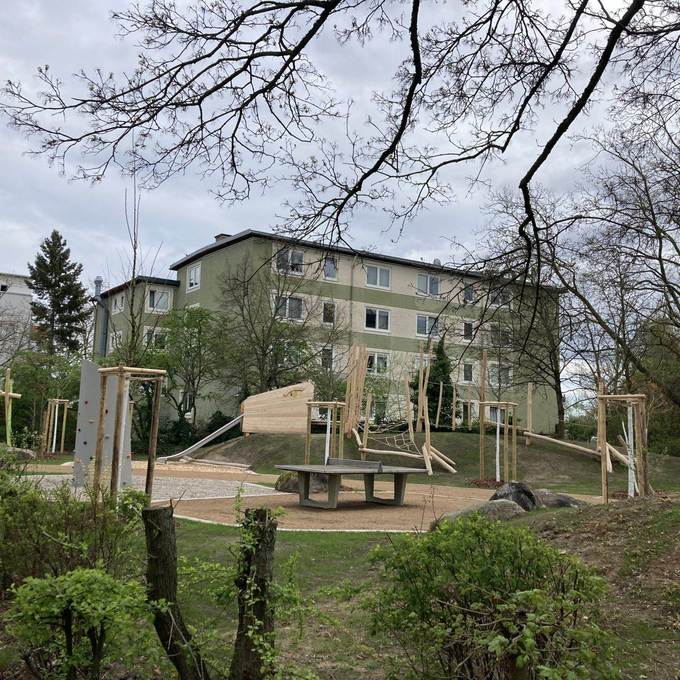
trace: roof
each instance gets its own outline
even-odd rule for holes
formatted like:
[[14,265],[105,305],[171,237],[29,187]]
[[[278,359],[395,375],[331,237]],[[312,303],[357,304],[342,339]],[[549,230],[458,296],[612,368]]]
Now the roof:
[[[146,283],[160,285],[166,285],[175,287],[179,287],[179,282],[174,279],[170,279],[148,276],[138,276],[136,279],[137,283]],[[101,297],[105,298],[127,289],[130,286],[131,280],[124,282],[101,293]]]
[[194,251],[171,265],[170,269],[175,271],[199,259],[204,256],[235,244],[246,239],[256,237],[278,242],[288,243],[309,248],[314,248],[328,252],[337,252],[368,259],[410,266],[425,267],[429,269],[453,273],[474,278],[482,278],[483,274],[476,272],[471,272],[432,263],[368,251],[338,246],[328,246],[318,242],[296,239],[258,230],[247,229],[232,236],[222,236],[218,240]]

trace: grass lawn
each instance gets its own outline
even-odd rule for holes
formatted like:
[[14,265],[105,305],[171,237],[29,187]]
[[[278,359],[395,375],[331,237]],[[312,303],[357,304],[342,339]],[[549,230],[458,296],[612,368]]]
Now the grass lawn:
[[[600,494],[600,465],[598,461],[555,444],[534,441],[530,447],[525,446],[523,437],[518,437],[518,477],[538,488],[542,487],[574,493]],[[250,463],[255,471],[268,474],[277,474],[275,465],[303,463],[304,453],[304,437],[300,435],[250,435],[205,450],[208,457],[223,460]],[[432,432],[432,444],[456,462],[458,475],[437,471],[432,477],[414,476],[410,479],[414,483],[471,486],[469,480],[479,478],[479,434],[461,431],[457,432]],[[652,486],[665,492],[680,491],[680,457],[656,455],[650,454],[649,460]],[[610,493],[627,489],[627,469],[615,463],[613,472],[610,476]],[[490,434],[486,438],[486,477],[493,476],[495,468],[495,437]],[[321,462],[323,457],[324,435],[315,433],[312,438],[312,462]],[[370,459],[382,459],[385,464],[419,465],[418,461],[396,456],[381,456],[372,454]],[[359,458],[354,440],[345,440],[345,457]],[[417,435],[417,441],[422,440],[422,435]]]
[[[544,510],[526,515],[520,520],[544,539],[560,548],[576,554],[609,581],[611,590],[603,605],[604,622],[615,634],[620,650],[618,656],[626,680],[652,676],[657,680],[677,680],[676,670],[680,667],[680,593],[678,567],[680,560],[680,495],[671,500],[658,498],[647,501],[619,502],[606,507],[594,506],[578,510]],[[326,590],[347,583],[356,586],[376,578],[369,559],[372,548],[390,538],[380,533],[344,534],[338,533],[278,532],[275,561],[278,569],[293,555],[297,555],[296,575],[301,590],[317,611],[299,628],[293,624],[280,626],[277,634],[284,661],[314,670],[321,678],[382,680],[385,676],[384,667],[385,657],[396,653],[387,640],[368,636],[366,616],[355,601],[332,596]],[[178,527],[178,549],[180,554],[203,560],[228,563],[233,559],[231,550],[239,538],[236,529],[181,520]],[[219,631],[217,639],[212,641],[215,657],[219,658],[220,645],[229,644],[234,634],[235,611],[209,603],[199,587],[183,592],[181,604],[188,620],[194,625]]]

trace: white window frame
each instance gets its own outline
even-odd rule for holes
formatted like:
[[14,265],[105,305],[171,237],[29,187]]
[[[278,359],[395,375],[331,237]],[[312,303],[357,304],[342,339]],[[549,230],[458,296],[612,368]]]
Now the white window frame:
[[[463,281],[462,300],[463,304],[467,305],[471,305],[475,304],[475,286],[473,282],[467,283]],[[465,298],[469,291],[471,298],[468,300]]]
[[[425,272],[419,272],[416,276],[416,294],[422,296],[427,297],[440,298],[442,294],[441,291],[442,277],[438,275]],[[435,293],[431,292],[431,279],[436,279],[437,281],[438,292]],[[426,289],[424,290],[420,287],[419,282],[420,277],[425,277],[426,281]]]
[[[509,290],[506,288],[502,288],[501,290],[495,291],[489,291],[489,298],[488,303],[489,307],[501,308],[505,307],[508,309],[512,309],[512,297]],[[507,302],[497,302],[491,298],[493,297],[507,294],[508,298]]]
[[[167,336],[167,328],[162,326],[144,326],[144,338],[146,347],[156,348],[156,339],[158,335]],[[153,332],[153,341],[149,343],[149,334]]]
[[[162,288],[149,287],[146,292],[146,309],[147,313],[156,314],[167,314],[172,309],[173,299],[172,295],[173,291]],[[168,303],[167,309],[160,309],[151,306],[151,293],[153,292],[165,293],[167,295]]]
[[[301,323],[304,321],[306,312],[305,305],[305,300],[301,296],[295,295],[282,295],[280,296],[275,296],[274,303],[274,309],[276,317],[283,320]],[[301,314],[300,318],[292,317],[289,315],[290,303],[291,298],[292,299],[300,300],[301,304]],[[279,300],[285,300],[285,305],[284,314],[279,313]]]
[[[305,263],[304,258],[304,251],[298,249],[286,248],[281,248],[276,252],[274,265],[277,272],[283,274],[295,276],[303,276]],[[300,271],[293,270],[291,264],[293,258],[293,254],[299,254],[301,262],[299,263]],[[286,254],[286,263],[285,267],[279,267],[279,257]]]
[[[432,316],[428,314],[416,314],[416,336],[421,337],[439,337],[440,333],[439,323],[440,319],[436,316]],[[420,317],[426,319],[426,330],[429,326],[429,330],[425,333],[420,333],[418,330],[418,321]]]
[[[322,323],[328,326],[332,326],[335,325],[337,316],[337,303],[332,300],[326,300],[322,302],[322,313],[321,315]],[[326,321],[324,318],[325,309],[326,305],[332,305],[333,309],[333,317],[332,321]]]
[[[492,324],[488,329],[489,339],[489,345],[495,347],[506,348],[512,346],[512,334],[510,330],[504,327],[501,327],[501,324]],[[497,340],[500,342],[494,343],[494,334],[498,334]],[[503,336],[506,335],[505,342]]]
[[[200,289],[201,285],[201,263],[200,261],[191,265],[187,268],[186,291],[191,292]],[[192,278],[191,273],[193,269],[197,271],[196,284],[191,286]]]
[[[391,268],[380,265],[374,264],[368,264],[365,268],[365,283],[366,287],[379,289],[384,290],[391,290]],[[376,284],[372,284],[368,282],[368,270],[375,267],[376,271]],[[386,271],[388,275],[389,282],[387,286],[380,285],[380,270]]]
[[[384,375],[388,373],[390,364],[389,357],[390,356],[387,352],[375,351],[369,351],[367,354],[367,373],[374,375]],[[385,367],[383,371],[378,371],[378,357],[385,357]],[[373,357],[373,369],[371,369],[369,365],[369,361],[371,356]]]
[[114,352],[120,344],[122,340],[122,330],[115,328],[111,330],[109,335],[108,350],[109,353]]
[[489,362],[487,369],[486,381],[488,386],[492,388],[499,388],[498,374],[493,381],[492,378],[492,370],[497,372],[500,368],[508,370],[508,383],[500,383],[500,389],[505,390],[512,389],[514,377],[514,371],[512,365],[507,365],[499,364],[499,362]]
[[[332,347],[325,347],[321,349],[321,354],[320,361],[322,369],[333,371],[334,367],[334,361],[335,359],[333,349]],[[324,365],[324,353],[330,353],[330,366]]]
[[[322,271],[323,276],[324,280],[331,281],[337,281],[338,279],[339,258],[334,254],[327,254],[324,258],[323,262]],[[326,268],[325,270],[327,260],[331,260],[335,262],[335,276],[331,277],[326,275]]]
[[[372,332],[387,334],[391,333],[391,313],[389,309],[381,308],[380,307],[366,306],[364,309],[364,330]],[[376,314],[376,327],[374,328],[367,326],[367,321],[366,317],[368,310],[373,310]],[[379,329],[379,320],[380,312],[385,312],[387,315],[387,329]]]
[[113,296],[112,301],[112,308],[111,313],[116,314],[124,311],[125,305],[125,293],[123,292]]
[[[474,383],[474,363],[470,362],[465,362],[461,365],[463,366],[462,379],[462,383],[466,384],[470,384]],[[470,365],[471,374],[471,378],[466,380],[465,375],[465,367]]]

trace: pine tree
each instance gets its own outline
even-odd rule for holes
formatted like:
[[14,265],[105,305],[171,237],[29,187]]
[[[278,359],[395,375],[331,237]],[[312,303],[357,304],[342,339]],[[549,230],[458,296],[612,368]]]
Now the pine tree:
[[439,425],[451,425],[451,414],[453,391],[453,384],[451,379],[452,367],[451,361],[446,352],[444,338],[441,338],[437,344],[432,361],[427,388],[428,408],[431,424],[435,422],[439,396],[440,381],[443,385],[442,402]]
[[65,240],[57,230],[53,230],[52,234],[44,240],[36,257],[34,265],[28,264],[30,277],[28,284],[37,299],[31,303],[34,322],[38,332],[38,342],[50,355],[61,351],[75,352],[80,349],[82,336],[89,313],[87,293],[79,279],[83,269],[82,264],[70,261],[70,251]]

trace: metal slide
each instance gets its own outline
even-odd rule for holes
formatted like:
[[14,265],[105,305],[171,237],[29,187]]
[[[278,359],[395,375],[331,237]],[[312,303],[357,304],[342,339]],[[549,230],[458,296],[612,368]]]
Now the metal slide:
[[194,452],[218,437],[225,432],[240,424],[243,419],[243,415],[241,414],[226,424],[216,430],[199,441],[180,452],[172,455],[158,458],[157,462],[162,463],[187,457]]

